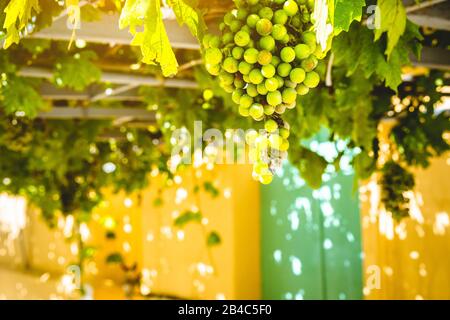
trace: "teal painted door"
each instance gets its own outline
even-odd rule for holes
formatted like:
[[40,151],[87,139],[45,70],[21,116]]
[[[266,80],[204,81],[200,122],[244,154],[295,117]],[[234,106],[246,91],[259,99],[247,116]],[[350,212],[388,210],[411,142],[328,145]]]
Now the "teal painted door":
[[330,167],[324,175],[324,183],[320,189],[314,190],[308,187],[293,166],[285,164],[279,178],[274,179],[271,185],[261,187],[262,233],[262,282],[264,299],[362,299],[362,262],[359,205],[357,193],[353,192],[354,177],[350,167],[344,168],[343,173],[334,173]]

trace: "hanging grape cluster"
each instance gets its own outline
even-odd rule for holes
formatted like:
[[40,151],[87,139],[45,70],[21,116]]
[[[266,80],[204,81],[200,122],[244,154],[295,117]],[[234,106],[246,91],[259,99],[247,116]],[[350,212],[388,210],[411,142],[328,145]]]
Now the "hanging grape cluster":
[[325,55],[316,43],[316,34],[312,31],[313,26],[311,18],[315,0],[235,0],[236,8],[226,14],[220,26],[222,36],[208,35],[203,40],[206,68],[210,74],[218,77],[222,88],[232,95],[232,99],[238,106],[239,115],[250,117],[257,121],[264,121],[264,129],[256,133],[251,133],[247,140],[250,141],[256,151],[254,165],[254,177],[263,183],[270,183],[275,171],[287,154],[288,147],[289,125],[280,117],[286,110],[295,108],[298,95],[306,95],[309,90],[318,86],[320,79],[319,74],[314,71],[320,61]]

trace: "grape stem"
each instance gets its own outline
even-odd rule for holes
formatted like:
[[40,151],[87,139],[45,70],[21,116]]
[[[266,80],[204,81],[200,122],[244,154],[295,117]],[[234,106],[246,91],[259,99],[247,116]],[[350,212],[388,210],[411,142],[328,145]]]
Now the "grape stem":
[[334,61],[334,53],[332,52],[330,56],[330,58],[328,62],[327,68],[327,72],[325,81],[325,85],[328,87],[332,87],[333,83],[332,78],[332,68]]

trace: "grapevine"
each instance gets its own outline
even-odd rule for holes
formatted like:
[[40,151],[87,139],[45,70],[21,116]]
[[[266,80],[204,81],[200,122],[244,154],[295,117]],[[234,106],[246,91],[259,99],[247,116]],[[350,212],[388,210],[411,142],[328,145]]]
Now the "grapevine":
[[247,133],[246,141],[251,147],[250,159],[253,163],[253,177],[264,184],[270,183],[276,170],[280,167],[282,160],[286,158],[289,147],[289,124],[281,118],[286,110],[295,108],[297,96],[306,95],[312,89],[318,86],[320,81],[319,75],[315,70],[319,62],[327,55],[317,43],[311,17],[314,7],[314,0],[235,0],[236,7],[225,14],[223,21],[220,25],[221,37],[214,35],[206,35],[203,40],[205,62],[207,71],[218,78],[222,88],[232,95],[233,102],[237,104],[239,115],[264,122],[264,129]]

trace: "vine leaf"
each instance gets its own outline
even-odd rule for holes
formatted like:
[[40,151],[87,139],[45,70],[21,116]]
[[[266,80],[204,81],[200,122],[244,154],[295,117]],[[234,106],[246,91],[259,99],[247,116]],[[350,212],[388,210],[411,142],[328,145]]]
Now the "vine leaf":
[[334,34],[337,35],[343,31],[348,31],[350,26],[353,21],[361,21],[362,15],[362,9],[365,5],[365,0],[354,0],[350,1],[346,0],[335,0],[334,17]]
[[180,228],[182,228],[187,225],[187,224],[192,222],[196,223],[200,223],[202,218],[202,214],[200,212],[186,211],[176,218],[174,222],[174,225]]
[[[142,62],[149,64],[160,64],[163,75],[167,77],[177,74],[178,63],[169,41],[162,18],[161,9],[161,5],[159,0],[127,0],[120,16],[119,25],[121,29],[129,27],[130,32],[134,37],[130,45],[139,46],[143,57]],[[143,31],[137,32],[136,27],[143,27]]]
[[193,36],[197,37],[201,41],[206,30],[207,29],[202,18],[202,16],[199,12],[195,10],[184,1],[182,0],[169,0],[168,3],[173,10],[176,16],[177,20],[180,25],[186,24]]
[[213,231],[211,232],[210,232],[207,238],[207,246],[209,247],[216,246],[220,244],[221,244],[221,238],[219,234],[217,232]]
[[380,15],[377,17],[381,20],[375,23],[381,27],[375,30],[375,41],[379,40],[383,33],[387,32],[387,47],[385,53],[390,60],[391,55],[401,36],[405,31],[407,18],[406,15],[406,11],[403,4],[401,0],[378,0],[378,6],[380,10]]
[[32,16],[32,12],[39,13],[40,11],[38,0],[11,0],[4,10],[6,14],[5,20],[3,26],[8,32],[3,45],[6,50],[12,43],[19,43],[20,37],[20,31],[25,28],[28,22]]
[[6,114],[13,114],[17,112],[22,112],[29,117],[35,117],[40,110],[44,109],[45,104],[42,98],[32,84],[31,80],[13,76],[7,80],[7,85],[0,86],[0,101],[3,100],[3,106]]
[[320,187],[322,183],[322,176],[328,164],[328,163],[323,157],[312,151],[306,148],[302,147],[296,154],[291,156],[291,161],[296,164],[296,166],[299,171],[301,176],[308,184],[308,185],[314,189],[316,189]]

